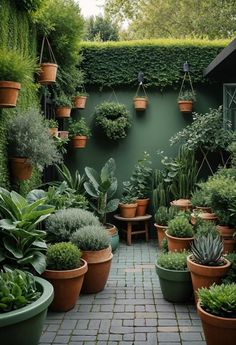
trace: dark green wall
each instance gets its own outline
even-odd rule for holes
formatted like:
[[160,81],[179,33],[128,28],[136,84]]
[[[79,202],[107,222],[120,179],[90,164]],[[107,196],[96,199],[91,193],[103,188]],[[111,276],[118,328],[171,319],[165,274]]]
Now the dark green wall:
[[[72,169],[78,168],[82,174],[85,166],[90,166],[100,169],[108,158],[113,157],[117,165],[117,175],[120,187],[122,182],[129,178],[136,161],[141,158],[143,151],[148,151],[151,155],[151,159],[153,163],[153,168],[161,167],[160,160],[156,153],[159,150],[164,150],[167,155],[175,155],[177,151],[177,146],[170,147],[169,142],[169,138],[191,121],[192,115],[184,115],[179,112],[177,104],[177,91],[166,91],[162,93],[157,89],[148,90],[149,104],[148,108],[145,113],[136,113],[133,107],[132,101],[136,90],[127,89],[126,90],[115,91],[119,102],[124,103],[129,110],[133,120],[132,126],[127,137],[117,142],[111,141],[105,138],[93,128],[93,135],[89,140],[85,149],[68,149],[67,161]],[[194,109],[198,112],[205,112],[210,108],[218,107],[222,102],[222,93],[221,86],[217,85],[209,85],[206,87],[202,87],[196,90],[197,94],[197,101]],[[85,117],[88,122],[93,126],[93,115],[95,106],[108,99],[112,94],[111,90],[101,92],[89,91],[89,96],[85,110],[72,112],[73,118]],[[114,97],[110,100],[115,101]]]

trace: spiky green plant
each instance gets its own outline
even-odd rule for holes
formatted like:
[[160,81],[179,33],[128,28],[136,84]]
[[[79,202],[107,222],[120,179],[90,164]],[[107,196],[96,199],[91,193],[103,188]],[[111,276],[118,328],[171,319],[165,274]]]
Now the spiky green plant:
[[223,249],[223,243],[219,235],[215,237],[211,232],[207,236],[203,235],[195,238],[192,244],[191,245],[192,257],[194,261],[195,262],[202,265],[209,266],[218,266],[223,265],[224,261],[222,257]]

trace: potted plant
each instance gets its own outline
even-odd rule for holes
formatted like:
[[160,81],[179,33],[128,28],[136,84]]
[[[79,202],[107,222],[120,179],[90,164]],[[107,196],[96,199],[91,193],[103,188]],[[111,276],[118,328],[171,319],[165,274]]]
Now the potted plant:
[[87,262],[88,266],[88,271],[85,276],[82,288],[82,293],[96,293],[103,290],[106,284],[110,270],[111,262],[113,255],[111,252],[111,239],[103,227],[99,226],[85,226],[79,230],[74,233],[71,237],[71,242],[75,244],[82,252],[82,258]]
[[94,115],[95,119],[95,123],[102,131],[104,135],[108,138],[112,140],[116,140],[124,138],[127,136],[128,129],[131,127],[131,119],[129,114],[125,106],[125,105],[117,103],[109,102],[104,102],[97,106],[96,106]]
[[[44,36],[42,42],[40,58],[40,66],[39,64],[40,70],[39,68],[38,82],[42,85],[47,85],[54,84],[56,81],[57,72],[58,66],[55,59],[51,46],[47,37],[46,34],[48,34],[50,31],[55,29],[52,24],[51,24],[46,20],[41,20],[40,26],[41,25],[48,25],[48,26],[47,30],[45,27]],[[42,62],[43,58],[44,49],[45,45],[45,40],[48,47],[48,52],[50,57],[52,61],[48,63],[48,59],[47,62]],[[39,26],[38,29],[42,29]],[[39,20],[36,19],[38,22],[39,24]]]
[[216,215],[212,212],[212,208],[209,206],[211,203],[211,196],[209,192],[204,186],[205,183],[201,183],[197,185],[201,188],[193,192],[191,199],[192,206],[193,208],[193,212],[191,215],[191,222],[193,225],[195,224],[197,219],[199,219],[211,221],[216,223],[218,219]]
[[111,237],[112,250],[115,251],[119,243],[119,235],[116,227],[112,224],[107,223],[107,214],[115,211],[118,207],[119,199],[113,197],[117,190],[117,178],[115,177],[115,173],[116,167],[114,159],[110,158],[105,164],[99,173],[92,168],[88,167],[85,168],[85,173],[87,177],[88,181],[84,182],[84,187],[87,193],[92,199],[92,207],[98,215],[101,223],[107,231]]
[[230,263],[227,259],[222,256],[223,252],[223,244],[221,239],[219,235],[217,236],[211,233],[195,237],[191,247],[192,254],[187,258],[187,262],[191,275],[195,297],[195,301],[197,302],[197,292],[199,288],[204,287],[209,287],[214,283],[219,284],[230,268]]
[[189,253],[185,251],[181,252],[174,252],[162,253],[158,256],[156,266],[156,272],[159,278],[161,289],[163,296],[167,301],[175,303],[188,301],[193,295],[193,291],[190,272],[187,267],[187,257]]
[[135,97],[134,97],[133,101],[135,110],[138,111],[142,111],[146,110],[146,109],[148,105],[148,97],[146,96],[137,96]]
[[10,158],[12,175],[19,180],[30,179],[32,172],[32,167],[35,166],[41,171],[45,167],[61,161],[61,156],[57,149],[57,148],[53,139],[49,134],[42,116],[38,109],[30,108],[26,111],[18,111],[16,115],[8,120],[7,124],[7,128]]
[[165,233],[167,229],[168,222],[176,216],[178,212],[179,212],[177,208],[172,206],[170,207],[160,206],[155,214],[155,220],[157,222],[153,225],[155,226],[157,230],[157,234],[158,244],[159,248],[162,248],[162,242],[165,237]]
[[48,247],[46,258],[46,269],[43,273],[42,276],[46,279],[53,285],[54,289],[54,297],[52,302],[49,308],[54,311],[67,311],[71,309],[75,306],[77,299],[80,293],[84,278],[84,276],[88,269],[87,264],[81,257],[81,253],[79,249],[73,244],[69,242],[62,242],[53,244]]
[[137,198],[134,194],[133,186],[131,185],[130,181],[124,181],[123,184],[123,191],[119,206],[120,212],[120,216],[124,218],[133,218],[136,216],[137,204]]
[[28,79],[32,79],[35,68],[34,61],[30,57],[24,56],[19,52],[12,50],[1,49],[0,52],[0,108],[10,108],[16,106],[17,99],[19,91],[21,88],[21,84]]
[[47,309],[53,298],[53,288],[51,284],[42,278],[34,277],[31,273],[18,270],[7,270],[6,272],[2,271],[0,273],[0,289],[1,293],[0,302],[0,336],[2,344],[10,345],[15,344],[28,345],[30,340],[30,345],[37,345],[41,336],[45,319],[47,313]]
[[180,112],[185,113],[191,113],[193,108],[193,102],[197,101],[196,100],[196,97],[195,92],[188,90],[184,90],[186,91],[181,92],[178,97],[178,104]]
[[55,136],[59,135],[58,134],[58,122],[56,120],[52,119],[45,119],[46,125],[49,129],[49,131],[50,135]]
[[188,217],[184,214],[180,213],[171,220],[168,223],[168,228],[166,232],[166,236],[168,241],[168,245],[169,251],[181,251],[185,249],[187,250],[190,249],[190,245],[193,240],[194,233],[193,228],[189,221]]
[[85,93],[77,93],[75,97],[74,95],[73,102],[73,108],[80,109],[85,109],[86,105],[86,101],[87,101],[88,94],[84,92]]
[[197,310],[202,322],[202,324],[207,345],[233,345],[236,337],[236,283],[231,284],[213,285],[208,288],[202,288],[198,290],[198,295],[199,301],[197,305]]
[[69,135],[72,141],[72,144],[74,148],[84,148],[86,145],[87,140],[91,135],[91,131],[89,127],[87,125],[84,118],[82,117],[81,119],[77,121],[75,120],[71,120],[69,123]]
[[72,103],[69,97],[68,97],[64,94],[60,94],[62,95],[58,96],[54,99],[55,109],[55,114],[57,118],[66,118],[70,117],[71,111]]

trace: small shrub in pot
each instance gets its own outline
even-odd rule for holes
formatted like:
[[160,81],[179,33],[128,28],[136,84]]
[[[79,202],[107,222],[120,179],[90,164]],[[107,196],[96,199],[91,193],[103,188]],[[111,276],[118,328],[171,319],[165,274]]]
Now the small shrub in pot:
[[81,264],[81,252],[78,248],[78,247],[73,244],[69,242],[59,242],[61,243],[56,243],[48,247],[46,259],[47,269],[52,270],[70,270],[79,267]]

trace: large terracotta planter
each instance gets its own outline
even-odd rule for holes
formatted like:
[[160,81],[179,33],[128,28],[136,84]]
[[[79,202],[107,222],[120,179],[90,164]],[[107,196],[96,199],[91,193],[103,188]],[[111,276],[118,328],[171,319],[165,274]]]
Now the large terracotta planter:
[[79,109],[84,109],[86,105],[87,97],[85,96],[77,96],[75,97],[74,98],[73,103],[73,107]]
[[55,114],[57,118],[69,118],[71,113],[71,108],[67,107],[57,107],[55,110]]
[[191,207],[192,205],[190,200],[188,199],[177,199],[179,200],[174,200],[170,202],[171,206],[175,206],[179,208],[180,210],[185,211],[191,209]]
[[82,266],[76,269],[60,271],[56,270],[47,270],[41,275],[46,279],[53,285],[54,289],[54,298],[49,308],[50,310],[57,311],[67,311],[71,309],[75,306],[77,299],[80,293],[84,278],[84,276],[88,269],[87,262],[82,259]]
[[21,181],[24,180],[30,179],[32,175],[32,166],[28,159],[27,158],[13,157],[10,160],[11,166],[11,170],[12,176],[16,179]]
[[180,112],[185,113],[191,113],[193,108],[193,101],[178,101],[178,104]]
[[0,81],[0,107],[3,108],[11,108],[16,106],[19,91],[21,88],[21,84],[16,82],[8,81]]
[[162,243],[164,238],[166,238],[166,234],[165,233],[167,229],[167,226],[163,226],[155,223],[154,226],[156,227],[157,233],[157,239],[158,245],[161,250],[162,246]]
[[134,103],[134,108],[138,111],[142,111],[146,110],[148,103],[148,99],[145,97],[135,97],[133,101]]
[[197,310],[198,314],[201,319],[205,337],[207,345],[234,345],[236,338],[236,318],[226,318],[217,316],[210,314],[204,310],[202,308],[198,302],[197,306]]
[[236,246],[236,241],[233,237],[233,235],[236,231],[236,229],[231,228],[227,226],[218,225],[217,228],[217,229],[219,233],[222,238],[223,242],[223,252],[224,254],[233,252]]
[[87,136],[78,136],[80,135],[73,137],[72,140],[72,144],[74,148],[85,148],[87,141]]
[[195,263],[191,258],[191,255],[187,257],[187,262],[188,268],[191,273],[191,275],[193,286],[195,298],[196,303],[198,299],[197,294],[197,290],[202,287],[210,287],[213,283],[220,284],[222,279],[227,273],[230,268],[231,264],[228,260],[224,259],[225,263],[224,265],[218,266],[206,266]]
[[137,203],[136,216],[143,216],[147,213],[146,212],[149,202],[150,199],[148,198],[144,199],[137,199],[136,201]]
[[174,237],[168,234],[168,229],[166,232],[166,235],[168,243],[168,250],[171,251],[175,251],[179,252],[185,250],[190,250],[191,246],[191,244],[194,238],[193,237],[187,238],[182,238]]
[[85,276],[81,292],[86,294],[95,293],[99,292],[103,290],[106,284],[110,270],[113,255],[111,252],[111,248],[110,246],[107,248],[102,250],[96,251],[83,251],[82,254],[83,259],[87,261],[88,265],[88,270]]
[[40,71],[38,79],[38,83],[42,84],[43,85],[48,85],[52,84],[56,82],[56,78],[58,65],[53,63],[41,63],[40,66]]
[[120,216],[124,218],[134,218],[136,215],[137,203],[129,204],[124,204],[120,203],[119,206],[120,212]]

